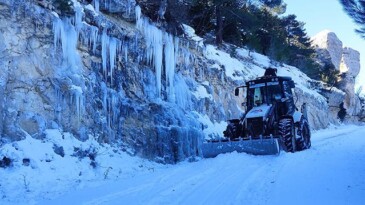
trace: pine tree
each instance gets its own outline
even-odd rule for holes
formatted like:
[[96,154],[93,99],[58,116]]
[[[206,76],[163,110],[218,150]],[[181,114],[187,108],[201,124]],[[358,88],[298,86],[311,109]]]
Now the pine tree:
[[246,46],[275,60],[295,66],[299,68],[313,78],[320,79],[318,72],[321,67],[314,59],[315,51],[311,46],[310,38],[307,35],[304,28],[304,23],[297,21],[295,15],[291,15],[284,17],[277,15],[285,11],[285,4],[280,0],[258,0],[254,1],[220,0],[195,0],[190,9],[190,16],[193,18],[189,24],[195,28],[198,35],[214,38],[216,44],[219,45],[223,42],[231,43],[238,46]]
[[340,77],[339,74],[340,74],[338,70],[336,70],[335,66],[331,63],[326,63],[322,69],[321,76],[321,80],[331,87],[335,87],[338,86],[339,81]]
[[[202,35],[214,32],[215,41],[218,45],[225,41],[237,44],[241,44],[248,38],[245,38],[246,34],[253,30],[253,24],[252,20],[254,18],[250,10],[253,8],[251,0],[194,0],[190,10],[190,14],[192,17],[191,25],[196,29],[198,35]],[[285,4],[283,4],[282,0],[258,0],[266,10],[275,13],[274,11],[285,11]]]
[[260,1],[263,5],[264,9],[265,9],[269,11],[274,14],[278,15],[280,14],[284,14],[286,10],[286,4],[281,0],[260,0]]
[[286,63],[297,67],[307,74],[313,78],[318,79],[321,77],[317,73],[319,72],[320,66],[319,64],[315,62],[314,58],[316,53],[314,49],[311,47],[311,43],[310,39],[305,31],[304,27],[304,23],[297,21],[295,15],[289,15],[284,17],[283,16],[281,23],[287,34],[286,39],[286,43],[289,47],[287,55],[287,59]]
[[360,28],[359,29],[355,29],[356,32],[361,35],[361,37],[365,39],[365,1],[363,0],[339,0],[341,4],[342,4],[345,11],[354,21],[354,22],[360,26]]
[[189,15],[191,19],[189,23],[194,28],[197,35],[203,36],[208,33],[212,31],[215,27],[214,23],[212,19],[214,12],[210,5],[210,1],[208,0],[194,0],[191,7],[189,11]]
[[260,0],[260,2],[267,6],[271,8],[282,7],[283,5],[283,1],[281,0]]

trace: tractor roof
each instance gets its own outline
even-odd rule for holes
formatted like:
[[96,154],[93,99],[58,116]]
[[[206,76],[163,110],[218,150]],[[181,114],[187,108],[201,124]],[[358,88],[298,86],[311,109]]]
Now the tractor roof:
[[255,84],[269,82],[275,82],[280,81],[278,82],[287,81],[292,81],[291,77],[283,76],[262,76],[264,77],[260,77],[254,80],[253,80],[246,82],[247,87],[252,81]]
[[249,81],[245,84],[247,85],[251,84],[255,84],[269,82],[278,82],[287,81],[291,81],[293,80],[289,77],[281,76],[277,76],[277,69],[275,68],[270,67],[265,69],[265,72],[263,76],[258,78],[254,80]]

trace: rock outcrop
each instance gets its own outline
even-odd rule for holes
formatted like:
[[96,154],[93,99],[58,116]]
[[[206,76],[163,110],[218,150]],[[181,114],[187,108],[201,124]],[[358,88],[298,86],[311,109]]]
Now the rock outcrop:
[[332,63],[338,71],[339,69],[340,71],[340,67],[343,51],[343,44],[340,40],[335,33],[328,30],[324,30],[316,35],[310,40],[312,40],[312,44],[316,49],[318,53],[321,57],[321,61],[327,62],[327,61]]
[[[361,108],[359,97],[355,95],[355,80],[360,71],[360,53],[352,48],[347,47],[343,47],[343,43],[339,40],[335,33],[327,30],[321,32],[312,38],[312,43],[314,47],[315,47],[319,57],[319,61],[324,64],[329,63],[333,64],[336,69],[340,72],[340,76],[339,83],[337,87],[345,93],[344,100],[339,103],[340,96],[339,98],[339,92],[333,89],[329,89],[337,94],[332,95],[327,92],[326,94],[329,99],[329,103],[332,108],[333,114],[335,114],[341,110],[346,109],[346,116],[345,120],[354,122],[358,121],[358,116],[360,112]],[[338,96],[334,99],[333,96]]]

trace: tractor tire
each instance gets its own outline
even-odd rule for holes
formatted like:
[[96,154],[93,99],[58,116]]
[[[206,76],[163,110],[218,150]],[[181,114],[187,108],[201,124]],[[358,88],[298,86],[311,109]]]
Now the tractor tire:
[[284,118],[279,121],[279,133],[281,137],[281,142],[283,149],[287,152],[294,152],[296,151],[296,147],[295,130],[294,123],[292,119],[288,118]]
[[298,131],[298,135],[300,135],[300,137],[297,141],[297,150],[300,151],[307,149],[309,149],[311,146],[311,135],[309,125],[306,119],[302,118],[300,122]]

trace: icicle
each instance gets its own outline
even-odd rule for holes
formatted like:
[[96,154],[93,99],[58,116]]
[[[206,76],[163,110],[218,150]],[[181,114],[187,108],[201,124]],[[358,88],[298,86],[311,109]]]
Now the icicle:
[[[82,21],[83,15],[83,10],[79,2],[73,1],[75,9],[75,17],[71,20],[70,18],[66,18],[62,20],[55,16],[53,23],[54,41],[55,53],[60,46],[62,50],[62,68],[59,74],[63,76],[68,76],[72,79],[73,83],[80,84],[80,72],[82,65],[80,57],[77,50],[77,46],[79,38],[79,33],[81,30],[83,25]],[[74,106],[76,114],[78,120],[80,120],[84,110],[84,105],[83,92],[80,86],[71,85],[69,88],[71,102]],[[59,93],[56,94],[59,95]]]
[[167,84],[166,89],[167,87],[167,98],[169,102],[171,102],[175,103],[175,97],[174,88],[173,81],[174,83],[175,63],[175,54],[174,49],[175,51],[174,45],[174,41],[172,35],[165,33],[164,37],[165,45],[164,53],[165,57],[165,73]]
[[163,40],[164,32],[163,32],[155,26],[150,24],[147,18],[143,18],[141,12],[140,6],[136,6],[136,18],[137,22],[136,24],[138,29],[144,34],[146,43],[146,59],[149,64],[153,64],[153,66],[155,70],[156,81],[157,97],[160,98],[161,96],[161,84],[162,86],[161,79],[162,70],[163,50]]
[[54,42],[54,45],[55,51],[59,45],[61,37],[62,34],[63,36],[64,31],[63,24],[62,20],[58,18],[55,18],[54,22],[53,23]]
[[[81,88],[81,87],[73,85],[72,85],[70,89],[72,96],[73,99],[74,97],[74,104],[76,112],[76,115],[79,122],[81,118],[81,117],[83,113],[84,108],[83,107],[84,104],[83,99],[83,92]],[[72,99],[71,101],[73,101]]]
[[115,65],[117,49],[117,39],[113,38],[112,37],[109,43],[110,44],[109,47],[109,65],[110,70],[111,86],[113,83],[113,73]]
[[186,46],[185,47],[184,52],[183,56],[184,54],[184,63],[183,63],[185,68],[187,68],[190,64],[191,63],[190,58],[190,51],[189,53],[188,49],[190,45],[188,44],[190,44],[188,41]]
[[146,42],[147,48],[147,52],[146,57],[147,61],[149,64],[153,64],[154,69],[155,69],[157,93],[158,98],[162,97],[161,96],[161,74],[162,70],[163,50],[163,34],[161,30],[160,30],[156,27],[150,24],[149,23],[147,19],[143,18],[142,21],[144,21],[143,26],[144,24],[144,34]]
[[[161,99],[161,85],[162,87],[161,76],[162,66],[165,65],[166,87],[166,91],[167,95],[166,97],[167,101],[174,103],[181,102],[182,100],[178,100],[177,91],[174,84],[175,78],[175,72],[177,63],[181,55],[181,60],[180,60],[185,67],[188,67],[191,62],[191,55],[189,51],[189,42],[187,42],[187,45],[180,48],[179,38],[175,38],[170,34],[166,32],[161,30],[154,25],[150,23],[150,21],[142,15],[140,6],[135,6],[136,20],[136,28],[141,31],[144,37],[146,46],[145,54],[146,62],[151,65],[153,65],[155,72],[156,83],[157,97]],[[135,44],[136,46],[138,42],[138,38],[136,36]],[[180,84],[181,88],[186,88],[186,86],[181,86],[181,82]]]
[[106,29],[104,29],[102,35],[101,39],[102,47],[102,66],[104,77],[104,78],[107,82],[109,74],[110,76],[110,82],[112,85],[113,81],[113,75],[116,63],[116,58],[120,48],[121,44],[119,40],[113,37],[109,37],[107,34]]
[[96,47],[98,40],[98,27],[88,25],[87,23],[84,30],[83,28],[80,36],[82,41],[82,42],[83,45],[87,45],[89,50],[92,50],[92,53],[95,54],[96,52]]
[[75,12],[74,23],[77,33],[79,33],[82,28],[83,24],[82,21],[84,13],[83,12],[83,7],[82,9],[81,5],[75,5]]
[[101,90],[103,98],[103,113],[106,119],[106,123],[108,131],[109,132],[117,120],[118,115],[119,111],[119,107],[118,104],[119,100],[118,95],[114,90],[107,88],[106,84],[102,82],[101,85]]
[[180,53],[179,52],[179,38],[174,38],[174,51],[175,55],[174,53],[175,60],[175,64],[177,64]]
[[102,42],[102,67],[105,80],[106,78],[107,80],[107,52],[109,45],[109,37],[106,32],[106,29],[104,29],[102,35],[101,44]]
[[62,47],[63,59],[64,66],[65,66],[71,69],[71,71],[75,71],[77,67],[77,63],[80,61],[78,53],[76,48],[77,48],[78,37],[74,26],[71,24],[69,19],[61,20],[57,18],[54,21],[54,27],[53,25],[54,33],[54,45],[56,50],[59,45],[59,43],[60,43]]
[[96,12],[99,13],[100,11],[100,5],[99,0],[94,0],[94,7]]
[[184,109],[189,109],[191,106],[190,101],[191,103],[191,93],[185,81],[183,76],[180,74],[176,75],[175,76],[175,84],[176,90],[175,88],[176,96],[176,104],[180,107]]
[[91,37],[92,47],[92,51],[95,55],[96,51],[96,47],[98,36],[98,28],[93,26],[91,28],[90,39]]
[[161,79],[162,67],[163,53],[163,49],[162,34],[160,30],[159,31],[156,27],[152,29],[154,34],[153,37],[153,57],[155,70],[156,74],[157,86],[157,94],[159,98],[161,95]]
[[107,11],[110,11],[110,0],[104,0],[104,5]]
[[77,50],[76,52],[78,39],[77,33],[74,27],[69,24],[67,24],[67,36],[64,37],[66,38],[62,40],[62,42],[66,42],[66,47],[64,55],[64,58],[67,59],[68,63],[68,64],[72,66],[72,68],[76,67],[76,56],[78,56]]
[[141,16],[142,18],[142,14],[140,6],[137,5],[135,8],[136,20],[136,25],[137,29],[141,30],[143,29],[141,23],[142,25]]

